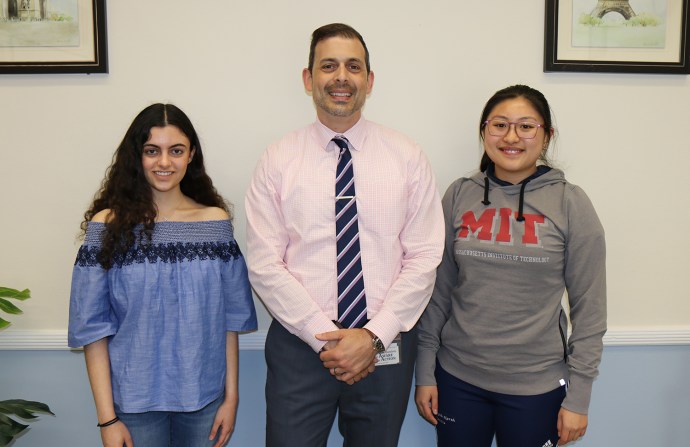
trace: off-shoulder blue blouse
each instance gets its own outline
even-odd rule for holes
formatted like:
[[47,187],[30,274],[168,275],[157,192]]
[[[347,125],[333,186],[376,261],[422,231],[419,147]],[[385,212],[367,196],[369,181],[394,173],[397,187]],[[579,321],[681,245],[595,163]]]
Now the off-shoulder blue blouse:
[[70,302],[68,341],[69,347],[80,347],[110,336],[109,344],[113,397],[117,411],[132,413],[151,411],[195,411],[220,397],[224,390],[226,366],[226,331],[248,331],[257,329],[257,321],[244,259],[233,236],[233,229],[229,220],[193,222],[161,222],[155,224],[151,242],[137,243],[124,255],[115,258],[111,269],[105,271],[96,260],[105,228],[104,224],[91,221],[74,265]]

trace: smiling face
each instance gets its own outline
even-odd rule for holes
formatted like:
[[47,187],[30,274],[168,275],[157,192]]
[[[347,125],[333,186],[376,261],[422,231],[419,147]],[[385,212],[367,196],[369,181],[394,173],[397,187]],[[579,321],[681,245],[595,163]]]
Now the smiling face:
[[[508,132],[503,136],[492,136],[488,129],[488,125],[484,127],[482,134],[483,143],[485,151],[495,166],[495,173],[498,178],[516,184],[533,174],[537,168],[537,162],[548,145],[550,135],[542,128],[538,128],[534,138],[521,138],[516,131],[516,125],[510,125]],[[507,99],[497,104],[488,115],[488,120],[497,118],[510,122],[529,122],[544,125],[544,119],[530,102],[521,96],[516,98]]]
[[303,80],[306,90],[312,94],[314,102],[317,108],[317,116],[324,125],[337,132],[344,132],[354,125],[361,117],[361,110],[373,86],[374,77],[373,72],[367,72],[365,61],[365,50],[359,40],[340,37],[331,37],[317,43],[314,54],[314,64],[311,72],[307,69],[303,69]]
[[187,167],[193,156],[194,151],[190,146],[190,142],[186,135],[175,126],[167,125],[163,127],[151,127],[149,139],[144,143],[142,153],[142,165],[145,176],[155,195],[161,193],[179,190],[179,186],[187,171]]

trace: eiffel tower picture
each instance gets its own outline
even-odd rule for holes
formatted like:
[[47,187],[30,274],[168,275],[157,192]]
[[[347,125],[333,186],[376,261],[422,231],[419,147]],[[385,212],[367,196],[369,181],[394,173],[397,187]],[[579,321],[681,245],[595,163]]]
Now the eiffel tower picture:
[[602,18],[606,14],[610,12],[616,12],[622,15],[627,21],[636,16],[636,15],[629,3],[629,0],[598,0],[597,4],[590,14],[593,17]]

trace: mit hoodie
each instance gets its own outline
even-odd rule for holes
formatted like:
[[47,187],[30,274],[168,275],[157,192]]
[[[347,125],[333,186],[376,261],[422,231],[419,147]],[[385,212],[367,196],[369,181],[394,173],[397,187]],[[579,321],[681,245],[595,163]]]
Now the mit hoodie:
[[[514,395],[535,395],[545,393],[569,382],[563,408],[587,415],[593,381],[597,374],[603,347],[602,339],[606,328],[605,244],[603,228],[589,199],[582,189],[567,182],[561,170],[541,167],[535,175],[517,185],[508,184],[483,173],[456,180],[448,189],[443,199],[446,229],[446,242],[443,260],[437,271],[436,285],[430,302],[419,322],[419,346],[416,373],[416,385],[436,385],[434,373],[437,358],[444,370],[461,380],[490,391]],[[573,333],[568,337],[567,311],[562,307],[562,297],[566,290]]]

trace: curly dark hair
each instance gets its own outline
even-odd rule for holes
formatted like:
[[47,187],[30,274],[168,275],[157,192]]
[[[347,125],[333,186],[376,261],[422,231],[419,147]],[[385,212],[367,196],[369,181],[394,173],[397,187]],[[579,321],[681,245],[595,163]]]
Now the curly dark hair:
[[145,176],[142,165],[142,153],[144,143],[149,140],[151,127],[175,126],[189,139],[194,155],[180,184],[181,192],[201,205],[220,207],[230,214],[230,205],[219,195],[205,169],[201,145],[196,131],[187,115],[179,108],[171,104],[156,103],[145,108],[134,119],[113,156],[113,160],[91,205],[85,213],[81,228],[85,235],[88,224],[97,213],[105,209],[110,209],[111,213],[106,220],[101,250],[98,256],[98,262],[108,270],[112,265],[114,256],[127,252],[136,242],[135,226],[142,225],[139,235],[140,240],[150,240],[157,212],[151,188]]

